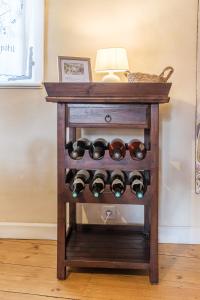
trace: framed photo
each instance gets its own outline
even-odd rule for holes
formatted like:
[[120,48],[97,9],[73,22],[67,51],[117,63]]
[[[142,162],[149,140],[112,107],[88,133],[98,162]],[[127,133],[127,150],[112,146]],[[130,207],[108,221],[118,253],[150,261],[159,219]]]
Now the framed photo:
[[59,56],[58,59],[59,80],[59,82],[88,82],[92,81],[92,77],[91,66],[90,58],[73,57],[63,56]]

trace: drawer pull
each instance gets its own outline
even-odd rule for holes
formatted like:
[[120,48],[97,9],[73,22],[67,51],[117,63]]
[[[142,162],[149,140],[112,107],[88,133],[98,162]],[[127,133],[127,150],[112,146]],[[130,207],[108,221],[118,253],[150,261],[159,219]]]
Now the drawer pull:
[[105,117],[105,120],[107,123],[111,122],[112,119],[110,115],[108,113]]

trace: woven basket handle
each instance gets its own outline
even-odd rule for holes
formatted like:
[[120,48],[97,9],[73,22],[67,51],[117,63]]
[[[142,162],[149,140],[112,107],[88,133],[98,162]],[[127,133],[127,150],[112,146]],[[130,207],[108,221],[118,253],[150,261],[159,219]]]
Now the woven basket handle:
[[130,73],[130,71],[128,70],[124,72],[124,74],[127,78]]
[[[166,83],[167,81],[171,76],[174,71],[174,69],[170,66],[169,66],[165,68],[159,76],[159,77],[163,77],[161,78],[165,79]],[[164,76],[167,71],[168,71],[168,74],[165,76]]]

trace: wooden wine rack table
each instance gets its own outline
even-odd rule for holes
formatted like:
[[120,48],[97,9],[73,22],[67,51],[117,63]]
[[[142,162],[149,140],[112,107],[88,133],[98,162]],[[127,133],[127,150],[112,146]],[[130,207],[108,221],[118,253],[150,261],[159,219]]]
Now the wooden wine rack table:
[[[57,241],[57,279],[66,279],[66,267],[84,267],[141,269],[149,271],[150,283],[158,283],[158,174],[159,152],[159,104],[170,102],[168,95],[172,83],[44,83],[48,94],[47,101],[57,103],[58,180]],[[144,141],[147,151],[145,159],[138,161],[132,159],[128,151],[124,159],[120,161],[115,161],[111,159],[107,150],[103,159],[94,161],[89,155],[87,151],[81,160],[74,160],[69,157],[66,147],[66,142],[76,140],[76,128],[93,128],[99,128],[125,128],[139,128],[144,130]],[[143,199],[139,200],[131,193],[129,185],[121,198],[116,200],[107,185],[105,191],[100,199],[96,199],[89,190],[88,186],[76,200],[72,198],[69,186],[66,182],[66,169],[85,169],[90,170],[103,169],[108,170],[120,169],[124,171],[141,170],[149,170],[150,178],[150,183]],[[84,203],[123,204],[144,205],[144,224],[140,226],[128,225],[114,225],[76,224],[76,202]],[[69,225],[67,229],[66,210],[66,203],[69,203]]]

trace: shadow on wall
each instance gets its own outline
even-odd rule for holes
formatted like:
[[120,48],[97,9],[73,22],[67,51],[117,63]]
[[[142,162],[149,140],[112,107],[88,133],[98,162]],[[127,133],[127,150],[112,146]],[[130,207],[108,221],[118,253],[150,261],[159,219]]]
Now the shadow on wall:
[[[190,211],[191,207],[191,195],[195,184],[194,177],[195,155],[195,150],[194,146],[195,142],[195,106],[179,100],[171,100],[172,102],[166,105],[161,105],[160,110],[160,205],[160,225],[169,226],[186,226],[190,223],[192,216]],[[190,142],[193,135],[193,143]]]

